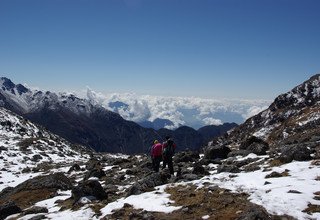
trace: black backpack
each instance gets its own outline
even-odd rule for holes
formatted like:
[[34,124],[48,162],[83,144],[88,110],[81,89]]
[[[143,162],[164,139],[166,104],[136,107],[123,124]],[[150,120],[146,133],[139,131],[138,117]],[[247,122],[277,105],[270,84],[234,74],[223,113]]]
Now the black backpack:
[[174,149],[175,151],[174,147],[174,143],[173,140],[168,140],[166,143],[166,147],[164,149],[164,155],[171,156],[174,154]]

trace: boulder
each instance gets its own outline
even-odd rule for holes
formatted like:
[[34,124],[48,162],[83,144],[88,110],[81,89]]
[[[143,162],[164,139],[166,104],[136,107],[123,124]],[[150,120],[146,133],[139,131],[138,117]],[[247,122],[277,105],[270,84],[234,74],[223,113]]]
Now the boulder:
[[86,164],[86,169],[88,170],[92,170],[98,168],[96,167],[101,167],[101,163],[98,159],[94,158],[90,158],[90,159]]
[[73,171],[80,171],[81,169],[81,168],[79,164],[76,164],[72,165],[68,171],[68,173],[71,173]]
[[31,159],[31,161],[35,162],[39,162],[43,157],[41,155],[37,154],[35,155],[33,155]]
[[228,157],[235,157],[240,156],[244,157],[250,154],[251,152],[247,150],[234,150],[236,151],[231,151],[228,155]]
[[307,161],[312,159],[313,158],[309,155],[313,152],[305,145],[301,145],[296,144],[292,145],[289,145],[285,146],[281,149],[281,153],[279,158],[282,163],[289,163],[293,161],[293,160],[300,161]]
[[58,190],[58,189],[63,190],[68,190],[72,188],[72,184],[70,180],[62,173],[54,173],[56,174],[52,174],[44,176],[38,176],[34,178],[28,180],[20,184],[13,188],[9,188],[8,190],[3,190],[0,194],[0,199],[1,199],[7,194],[13,194],[17,192],[29,190],[47,189],[51,189]]
[[248,208],[249,209],[244,210],[240,216],[237,220],[250,220],[254,219],[265,220],[269,220],[273,219],[271,217],[265,209],[260,206],[256,205],[253,205]]
[[72,188],[72,184],[70,180],[62,173],[57,173],[44,176],[38,176],[34,178],[28,180],[20,184],[13,188],[8,188],[3,190],[0,194],[0,205],[7,201],[11,200],[15,202],[19,206],[22,208],[25,208],[39,201],[50,198],[52,196],[59,190],[69,190]]
[[209,175],[209,172],[200,164],[202,163],[194,163],[193,166],[192,174],[201,175]]
[[195,174],[183,174],[180,179],[188,181],[191,181],[199,179],[199,177]]
[[170,178],[170,174],[169,174],[165,172],[160,172],[158,173],[153,173],[147,176],[141,180],[137,182],[130,187],[127,192],[127,196],[133,195],[137,195],[147,191],[157,186],[162,185],[167,183],[169,178]]
[[178,163],[183,162],[187,163],[189,162],[193,162],[197,161],[200,157],[198,152],[190,151],[183,151],[181,152],[177,152],[179,153],[175,154],[174,161],[174,163]]
[[230,148],[224,145],[218,145],[214,146],[210,146],[205,149],[205,153],[204,154],[205,159],[207,159],[214,160],[219,158],[220,159],[225,159],[227,158],[229,153],[231,152]]
[[222,164],[224,165],[220,165],[217,169],[218,174],[219,173],[223,172],[238,173],[240,172],[240,170],[237,166],[233,165],[228,165]]
[[102,177],[106,175],[104,170],[103,169],[101,162],[97,159],[96,158],[92,158],[87,162],[86,167],[87,171],[88,170],[86,174],[84,179],[87,180],[91,177],[96,177],[100,179]]
[[269,146],[268,143],[267,143],[261,139],[258,138],[254,136],[251,137],[247,139],[242,143],[241,144],[239,148],[241,150],[246,150],[255,154],[260,155],[265,155],[268,153],[265,151],[269,150]]
[[76,203],[81,197],[90,197],[92,196],[99,200],[103,200],[107,198],[107,194],[104,190],[99,182],[95,180],[88,180],[80,184],[72,189],[72,197]]

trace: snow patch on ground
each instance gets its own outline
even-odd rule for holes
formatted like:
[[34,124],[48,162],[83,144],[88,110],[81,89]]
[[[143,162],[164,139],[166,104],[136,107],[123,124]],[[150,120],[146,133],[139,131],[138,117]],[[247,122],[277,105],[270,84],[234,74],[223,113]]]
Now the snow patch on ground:
[[[210,182],[214,185],[218,185],[219,187],[226,188],[238,193],[243,192],[248,193],[250,201],[264,207],[270,213],[280,215],[286,214],[294,217],[298,219],[306,219],[311,218],[320,219],[320,213],[316,213],[309,215],[301,211],[307,208],[309,203],[320,205],[320,201],[314,200],[315,192],[319,191],[319,181],[314,180],[320,176],[320,168],[316,166],[311,165],[310,162],[291,162],[293,163],[283,165],[275,168],[268,172],[264,172],[260,170],[253,172],[236,174],[236,177],[230,177],[230,173],[220,173],[205,177],[202,180],[192,181],[196,184],[202,187],[204,182]],[[271,178],[265,179],[266,175],[267,175],[274,171],[283,172],[288,169],[290,176],[278,178]],[[301,194],[293,193],[287,193],[291,190],[293,190],[301,192]],[[265,184],[267,180],[270,184]]]
[[161,212],[168,213],[172,212],[181,208],[182,207],[169,205],[175,202],[169,199],[170,195],[164,191],[167,186],[168,185],[164,185],[162,186],[156,187],[156,190],[151,192],[147,192],[139,195],[133,195],[126,198],[123,198],[109,204],[100,211],[104,214],[102,216],[112,214],[113,210],[120,209],[122,208],[125,203],[132,205],[135,209],[142,209],[148,211]]
[[265,138],[266,140],[268,136],[276,126],[274,125],[270,126],[264,127],[254,133],[253,132],[253,136],[260,138],[265,140]]

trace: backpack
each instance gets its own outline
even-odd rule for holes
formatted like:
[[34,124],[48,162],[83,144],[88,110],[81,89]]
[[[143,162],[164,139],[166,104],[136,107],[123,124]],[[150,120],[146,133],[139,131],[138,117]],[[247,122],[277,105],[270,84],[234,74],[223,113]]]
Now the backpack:
[[168,140],[166,143],[166,146],[163,151],[163,154],[167,156],[173,156],[175,148],[174,150],[174,142],[172,140]]

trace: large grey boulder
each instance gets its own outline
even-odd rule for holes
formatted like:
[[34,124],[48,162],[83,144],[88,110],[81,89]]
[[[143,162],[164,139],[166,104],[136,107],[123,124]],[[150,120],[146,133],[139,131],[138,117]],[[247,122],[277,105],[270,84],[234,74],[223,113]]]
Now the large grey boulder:
[[162,185],[167,183],[169,178],[170,178],[170,174],[169,174],[165,172],[160,172],[158,173],[153,173],[147,176],[141,180],[137,182],[130,187],[127,192],[127,196],[133,195],[137,195],[150,190],[157,186]]
[[216,145],[214,146],[208,146],[205,150],[204,155],[205,159],[215,160],[216,159],[225,159],[227,158],[229,153],[231,152],[230,148],[224,145]]
[[[22,208],[26,208],[35,203],[42,200],[47,199],[56,194],[57,190],[69,190],[72,188],[72,184],[70,180],[62,173],[54,173],[56,174],[51,174],[43,176],[38,176],[34,178],[28,180],[20,184],[13,188],[7,188],[3,190],[0,194],[0,205],[10,200],[16,202],[16,204]],[[25,196],[29,194],[31,196]]]
[[248,208],[248,209],[243,212],[237,220],[270,220],[272,219],[270,215],[267,213],[265,209],[260,206],[256,205],[252,205],[252,206]]
[[177,152],[179,153],[175,154],[174,161],[175,163],[186,162],[184,163],[190,162],[194,162],[198,160],[199,159],[200,159],[199,153],[194,151],[183,151],[181,152]]
[[313,153],[312,152],[308,147],[307,145],[303,145],[295,144],[293,145],[289,145],[285,146],[281,149],[281,153],[279,158],[281,162],[285,163],[289,163],[293,161],[293,160],[300,161],[307,161],[312,159],[311,155],[309,155]]
[[260,155],[265,155],[267,154],[267,150],[269,150],[269,146],[268,143],[267,143],[261,139],[258,138],[254,136],[251,137],[247,139],[242,143],[241,144],[239,148],[241,150],[246,150],[255,154]]

